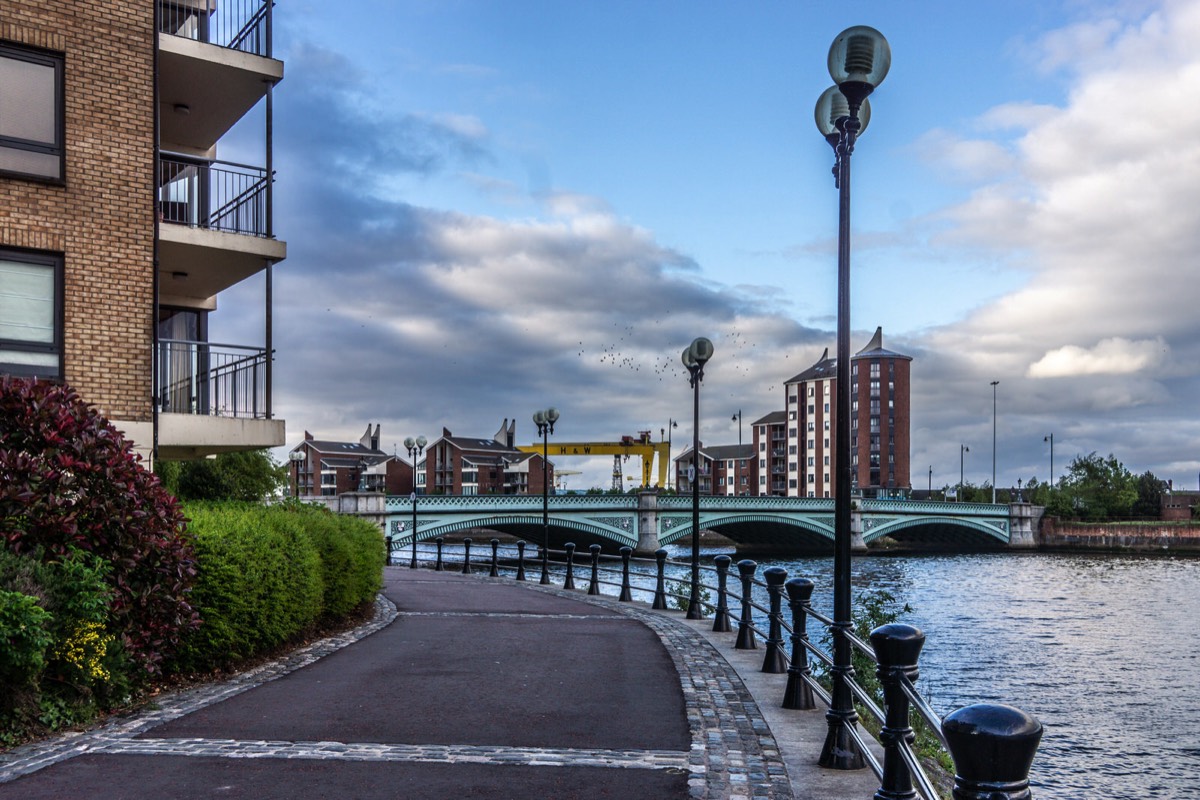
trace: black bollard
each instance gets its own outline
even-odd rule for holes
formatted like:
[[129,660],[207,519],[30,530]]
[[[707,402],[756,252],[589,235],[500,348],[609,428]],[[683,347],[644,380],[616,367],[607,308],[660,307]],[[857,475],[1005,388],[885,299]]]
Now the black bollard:
[[751,604],[753,587],[752,580],[758,565],[754,560],[744,559],[737,563],[742,588],[741,601],[741,611],[738,626],[738,631],[735,649],[757,649],[757,642],[752,626],[752,609]]
[[435,571],[444,571],[443,556],[443,551],[444,537],[437,537],[435,540],[437,551],[435,569]]
[[951,755],[955,763],[954,800],[1031,800],[1028,776],[1044,728],[1036,718],[1017,708],[1000,704],[976,704],[956,710],[943,719],[942,728]]
[[815,584],[810,580],[803,578],[794,578],[787,581],[784,587],[789,597],[789,606],[792,612],[791,658],[782,707],[787,709],[804,710],[816,708],[815,698],[811,686],[805,679],[811,674],[808,659],[807,614]]
[[901,742],[914,743],[915,735],[909,724],[909,700],[903,688],[902,678],[915,682],[919,673],[917,662],[925,640],[923,632],[912,626],[893,622],[876,628],[870,634],[870,641],[875,652],[878,665],[876,672],[884,693],[885,719],[878,738],[884,749],[883,773],[880,788],[874,796],[875,800],[911,800],[917,796],[913,786],[911,773],[901,753]]
[[619,551],[622,559],[622,583],[619,597],[619,601],[626,602],[632,601],[629,568],[630,570],[630,560],[632,552],[632,548],[628,546],[622,546]]
[[470,547],[472,542],[472,538],[463,538],[464,552],[464,560],[462,570],[462,574],[471,574],[472,572],[470,558]]
[[490,543],[492,553],[489,574],[490,577],[499,577],[498,564],[498,552],[499,540],[496,538],[491,538]]
[[598,572],[598,566],[601,547],[599,544],[591,544],[589,548],[591,555],[591,574],[588,595],[601,595]]
[[524,540],[519,540],[516,545],[518,552],[518,558],[516,580],[521,581],[525,581],[526,579],[524,563],[524,554],[526,543]]
[[576,545],[569,542],[564,545],[566,553],[566,575],[563,589],[573,590],[575,589],[573,573],[573,558]]
[[665,583],[665,562],[668,554],[665,549],[660,549],[655,552],[655,556],[657,565],[657,580],[654,600],[652,606],[653,610],[665,610],[668,608],[666,600]]
[[386,537],[386,559],[385,564],[390,566],[392,564],[393,536],[389,534]]
[[728,572],[732,559],[727,555],[719,555],[713,558],[718,574],[718,597],[712,632],[728,632],[732,631],[731,618],[728,607],[728,595],[727,584]]
[[769,628],[764,659],[761,671],[772,674],[781,674],[787,671],[787,660],[783,649],[782,630],[782,603],[783,585],[787,578],[787,570],[781,567],[773,566],[764,571],[763,576],[767,584],[769,599]]

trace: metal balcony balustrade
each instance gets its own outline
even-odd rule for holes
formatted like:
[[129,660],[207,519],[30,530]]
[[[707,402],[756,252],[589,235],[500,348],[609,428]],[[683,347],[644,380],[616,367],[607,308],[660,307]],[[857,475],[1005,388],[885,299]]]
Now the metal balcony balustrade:
[[274,3],[267,0],[165,0],[160,3],[160,32],[260,56],[271,57],[272,23],[272,10]]
[[156,372],[155,401],[159,412],[251,419],[267,419],[270,414],[265,398],[268,353],[266,349],[188,340],[160,339],[158,345]]
[[272,178],[264,169],[230,162],[206,162],[165,155],[160,158],[158,189],[159,209],[162,221],[206,229],[263,237],[269,237],[270,197]]

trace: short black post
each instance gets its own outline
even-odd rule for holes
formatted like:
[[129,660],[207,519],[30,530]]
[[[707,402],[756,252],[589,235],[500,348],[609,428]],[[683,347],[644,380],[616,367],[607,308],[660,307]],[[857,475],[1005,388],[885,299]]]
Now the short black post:
[[438,537],[435,539],[436,547],[436,556],[435,571],[444,571],[443,554],[444,537]]
[[767,586],[769,598],[769,627],[764,660],[761,671],[772,674],[781,674],[787,670],[787,660],[783,649],[782,628],[782,603],[783,585],[787,578],[787,570],[781,567],[773,566],[764,570],[763,576]]
[[1033,716],[1017,708],[1000,704],[976,704],[956,710],[943,719],[942,728],[951,755],[955,763],[954,800],[1030,800],[1029,773],[1043,730],[1042,724]]
[[713,558],[718,574],[718,595],[712,632],[728,632],[732,631],[731,618],[728,606],[728,591],[727,586],[728,572],[732,559],[727,555],[719,555]]
[[472,574],[470,555],[470,547],[472,542],[472,538],[463,538],[464,554],[464,560],[462,570],[462,574]]
[[389,533],[386,537],[386,545],[387,551],[385,564],[390,566],[392,563],[393,541],[393,536]]
[[737,563],[742,588],[741,599],[741,611],[738,626],[738,631],[735,649],[757,649],[757,642],[752,626],[753,622],[751,601],[753,588],[752,581],[758,565],[754,560],[744,559]]
[[787,581],[785,586],[789,599],[789,606],[792,612],[791,657],[782,707],[788,709],[807,710],[816,708],[815,698],[811,686],[805,679],[811,675],[808,656],[807,615],[815,585],[812,581],[804,578],[794,578]]
[[524,563],[524,554],[526,543],[524,540],[519,540],[516,545],[518,552],[517,567],[516,580],[521,581],[525,581],[526,579]]
[[659,549],[655,553],[657,568],[657,580],[654,600],[652,606],[653,610],[665,610],[668,608],[666,600],[665,581],[665,564],[668,553],[665,549]]
[[632,552],[632,548],[628,546],[622,546],[619,551],[622,559],[622,580],[621,591],[619,597],[619,601],[626,602],[632,601],[629,568],[630,570],[630,560]]
[[875,800],[915,800],[917,794],[913,787],[911,773],[901,753],[901,742],[913,743],[916,737],[909,723],[909,700],[901,684],[904,678],[915,683],[919,673],[917,662],[925,640],[923,632],[912,626],[899,623],[892,623],[875,628],[870,634],[870,641],[875,652],[878,665],[876,672],[884,693],[885,719],[878,738],[884,749],[883,773],[880,788],[874,796]]
[[599,544],[591,544],[589,548],[591,555],[591,571],[590,584],[588,590],[588,595],[601,595],[598,572],[598,566],[601,547]]
[[499,577],[498,564],[498,552],[499,540],[495,538],[490,539],[491,551],[491,560],[489,573],[489,577]]
[[549,560],[549,547],[547,541],[540,544],[541,554],[541,576],[539,582],[540,585],[550,585]]
[[569,542],[564,545],[566,556],[566,575],[563,588],[570,590],[575,590],[573,571],[573,560],[576,544]]

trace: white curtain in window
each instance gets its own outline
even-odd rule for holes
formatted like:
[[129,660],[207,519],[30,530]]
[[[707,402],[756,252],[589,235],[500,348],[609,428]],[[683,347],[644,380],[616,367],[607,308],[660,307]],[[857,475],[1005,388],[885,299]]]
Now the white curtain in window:
[[[50,265],[24,263],[0,260],[0,340],[43,345],[54,344],[55,269]],[[15,351],[5,348],[2,360],[8,363],[15,363],[56,367],[59,358],[55,353]]]

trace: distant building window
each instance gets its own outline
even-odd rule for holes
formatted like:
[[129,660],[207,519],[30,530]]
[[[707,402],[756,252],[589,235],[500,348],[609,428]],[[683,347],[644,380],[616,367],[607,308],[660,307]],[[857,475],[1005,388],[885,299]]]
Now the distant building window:
[[14,375],[55,379],[62,378],[63,329],[62,316],[62,257],[53,255],[28,253],[0,249],[0,372]]
[[[62,181],[64,170],[64,102],[63,55],[0,44],[0,109],[5,109],[0,114],[0,172],[56,181]],[[20,109],[19,114],[7,110]]]

